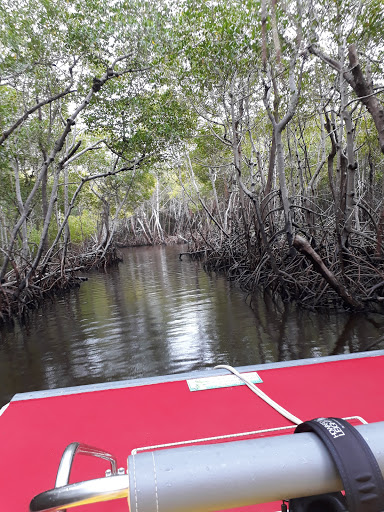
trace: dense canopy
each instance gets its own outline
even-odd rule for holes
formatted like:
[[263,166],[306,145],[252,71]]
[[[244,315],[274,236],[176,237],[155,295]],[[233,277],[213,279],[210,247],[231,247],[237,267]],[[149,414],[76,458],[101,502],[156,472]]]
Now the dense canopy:
[[102,0],[4,0],[0,6],[0,280],[0,313],[3,319],[23,313],[48,291],[76,283],[76,270],[116,260],[116,246],[189,241],[191,253],[204,251],[207,268],[222,270],[252,292],[261,287],[276,297],[312,308],[341,307],[357,310],[380,310],[384,295],[383,235],[384,231],[383,177],[384,165],[384,7],[381,0],[292,0],[231,1],[220,0],[144,1]]

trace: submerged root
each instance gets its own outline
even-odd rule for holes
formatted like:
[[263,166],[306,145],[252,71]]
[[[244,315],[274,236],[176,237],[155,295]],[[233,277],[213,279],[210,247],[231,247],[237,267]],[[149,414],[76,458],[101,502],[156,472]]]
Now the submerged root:
[[[251,237],[244,233],[240,234],[238,225],[235,233],[223,241],[216,235],[209,238],[210,246],[208,251],[204,252],[204,244],[196,244],[189,250],[204,253],[204,266],[206,270],[224,273],[228,279],[236,281],[243,290],[251,294],[261,290],[268,292],[274,299],[293,302],[306,309],[317,310],[342,309],[352,311],[369,311],[383,313],[384,291],[384,258],[375,256],[375,246],[370,247],[365,239],[354,236],[348,247],[339,252],[336,236],[328,231],[317,245],[313,236],[310,240],[300,235],[296,235],[293,245],[294,250],[289,250],[284,233],[274,235],[268,251],[262,247],[260,240],[255,234]],[[273,265],[270,258],[274,259]]]
[[106,250],[97,250],[69,256],[64,268],[62,262],[53,260],[48,264],[39,266],[32,276],[29,276],[30,266],[17,267],[17,273],[14,267],[0,285],[0,325],[12,321],[15,316],[23,321],[30,311],[40,306],[43,301],[80,285],[80,284],[88,278],[80,274],[93,269],[105,268],[121,261],[115,247],[111,247]]

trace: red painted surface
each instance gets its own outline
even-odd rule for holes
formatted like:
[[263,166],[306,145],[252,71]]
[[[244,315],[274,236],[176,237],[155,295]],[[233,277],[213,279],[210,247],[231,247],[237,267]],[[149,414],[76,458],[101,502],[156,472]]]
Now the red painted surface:
[[[133,448],[143,446],[287,425],[291,424],[244,386],[194,392],[190,392],[185,381],[55,397],[13,402],[0,418],[0,485],[1,512],[27,512],[30,499],[38,493],[53,487],[59,461],[65,446],[75,440],[108,450],[117,455],[119,466],[126,466],[126,458]],[[383,396],[384,356],[373,357],[258,371],[263,383],[258,386],[289,411],[304,420],[320,416],[361,416],[369,422],[384,421]],[[105,461],[79,456],[75,462],[72,481],[87,479],[103,476],[106,465]],[[94,512],[127,512],[128,508],[125,499],[112,502],[84,506],[74,510]],[[247,512],[279,510],[279,504],[236,509]]]

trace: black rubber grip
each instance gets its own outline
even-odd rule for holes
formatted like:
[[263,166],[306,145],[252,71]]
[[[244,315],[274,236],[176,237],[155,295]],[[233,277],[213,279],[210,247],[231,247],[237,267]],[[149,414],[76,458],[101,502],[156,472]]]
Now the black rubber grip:
[[339,472],[343,484],[349,512],[384,512],[384,482],[382,474],[376,459],[367,443],[357,430],[345,420],[338,418],[319,418],[299,424],[294,433],[309,432],[315,432],[325,445],[333,459]]

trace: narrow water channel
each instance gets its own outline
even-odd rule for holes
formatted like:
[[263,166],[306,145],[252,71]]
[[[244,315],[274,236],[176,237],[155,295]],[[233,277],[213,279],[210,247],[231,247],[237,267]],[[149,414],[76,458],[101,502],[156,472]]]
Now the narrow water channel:
[[300,311],[291,306],[279,308],[261,295],[254,303],[253,310],[248,306],[244,293],[223,277],[205,273],[200,264],[185,257],[180,261],[178,256],[183,246],[127,249],[123,251],[124,262],[105,273],[96,272],[89,274],[89,280],[76,289],[33,312],[27,324],[4,328],[0,332],[0,406],[8,401],[15,393],[19,392],[175,373],[212,367],[220,363],[244,365],[383,348],[384,316],[374,315],[318,314]]

